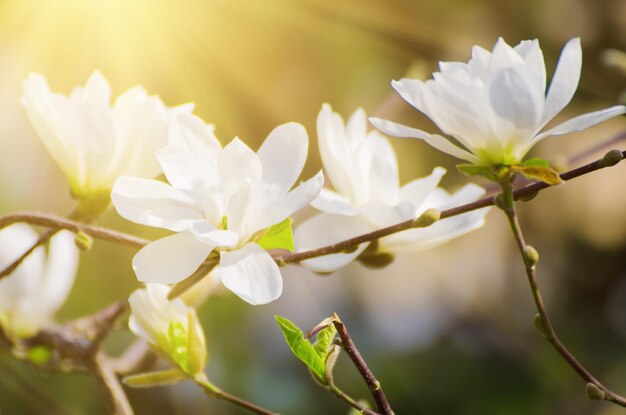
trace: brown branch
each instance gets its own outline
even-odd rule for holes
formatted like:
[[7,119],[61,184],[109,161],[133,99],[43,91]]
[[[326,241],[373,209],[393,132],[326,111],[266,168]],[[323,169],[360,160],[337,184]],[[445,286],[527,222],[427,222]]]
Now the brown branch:
[[526,244],[515,209],[512,186],[509,180],[501,183],[503,192],[504,210],[508,220],[518,248],[523,259],[528,280],[538,314],[535,321],[538,329],[546,339],[566,362],[569,366],[573,368],[580,377],[587,382],[587,393],[590,399],[604,399],[626,408],[626,399],[607,388],[590,373],[575,357],[558,338],[546,309],[537,280],[536,271],[536,265],[539,259],[537,252],[530,246]]
[[[279,266],[283,266],[289,263],[295,263],[320,256],[348,251],[354,247],[366,242],[370,242],[392,234],[417,227],[417,220],[409,220],[400,223],[330,245],[312,250],[288,254],[276,255],[274,258]],[[494,201],[493,197],[485,197],[474,202],[445,210],[440,212],[440,219],[450,218],[455,216],[482,208],[494,205]],[[614,164],[607,163],[606,156],[601,159],[559,175],[563,181],[568,181],[581,176]],[[551,186],[542,182],[536,182],[514,191],[513,194],[515,200],[535,194]],[[621,151],[622,158],[626,157],[626,151]]]
[[367,365],[365,361],[359,352],[351,338],[346,327],[335,313],[332,322],[337,330],[337,334],[341,340],[341,346],[348,355],[361,375],[368,387],[374,399],[377,408],[381,414],[388,415],[393,415],[394,413],[388,402],[381,385]]
[[90,361],[89,368],[94,375],[99,384],[111,412],[116,415],[131,415],[134,413],[120,382],[116,375],[115,371],[105,355],[99,352]]

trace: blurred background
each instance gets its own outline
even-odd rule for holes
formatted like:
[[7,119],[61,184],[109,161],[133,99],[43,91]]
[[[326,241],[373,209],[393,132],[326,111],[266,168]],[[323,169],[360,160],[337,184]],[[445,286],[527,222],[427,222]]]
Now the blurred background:
[[[431,131],[436,127],[393,93],[389,81],[408,75],[427,78],[440,60],[467,61],[472,44],[490,49],[500,35],[510,44],[538,37],[544,53],[550,78],[564,42],[577,35],[582,38],[584,65],[578,93],[558,120],[615,104],[626,87],[626,75],[607,60],[606,49],[626,50],[626,3],[622,0],[479,0],[340,0],[204,0],[108,0],[2,0],[0,10],[0,214],[26,209],[64,214],[73,207],[65,180],[32,130],[19,100],[23,81],[31,70],[45,75],[53,91],[67,93],[97,68],[110,80],[115,95],[138,83],[170,105],[196,102],[195,113],[214,125],[223,144],[237,135],[255,149],[276,125],[289,121],[300,121],[310,134],[310,158],[302,177],[309,177],[320,168],[314,120],[324,101],[346,117],[360,105],[368,112]],[[503,216],[492,210],[484,228],[432,251],[400,256],[385,270],[371,271],[356,263],[330,276],[317,276],[295,266],[284,269],[284,296],[268,306],[252,307],[228,293],[210,298],[199,310],[210,348],[209,378],[226,390],[284,414],[347,414],[349,408],[311,381],[303,366],[289,353],[272,315],[284,315],[306,330],[336,311],[342,318],[398,414],[615,414],[621,410],[607,403],[587,401],[583,383],[533,329],[534,309],[521,264]],[[541,254],[539,274],[547,305],[563,341],[599,379],[618,392],[626,393],[626,167],[621,164],[550,190],[520,208],[527,239]],[[99,414],[107,412],[95,381],[87,375],[44,373],[6,357],[0,360],[0,414]],[[130,266],[134,250],[98,241],[91,251],[83,254],[78,279],[59,319],[72,319],[93,312],[130,293],[138,284]],[[193,384],[155,390],[127,391],[137,414],[244,414],[231,405],[207,399]],[[415,140],[391,139],[399,156],[402,183],[429,173],[436,164],[449,170],[442,184],[453,191],[469,181],[453,168],[457,161]],[[566,168],[568,157],[625,132],[623,116],[582,133],[547,139],[532,151]],[[369,398],[366,387],[344,354],[336,367],[336,382],[353,397]],[[159,236],[154,230],[126,223],[111,210],[97,224],[152,238]],[[111,349],[122,348],[132,338],[123,325],[111,342]],[[572,167],[600,157],[609,147],[576,159]],[[624,150],[626,140],[611,145]]]

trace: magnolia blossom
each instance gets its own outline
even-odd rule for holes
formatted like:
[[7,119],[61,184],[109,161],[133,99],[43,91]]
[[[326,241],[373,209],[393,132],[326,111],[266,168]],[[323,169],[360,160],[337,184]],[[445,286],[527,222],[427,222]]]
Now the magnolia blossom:
[[108,195],[117,177],[127,175],[151,178],[161,173],[158,163],[153,155],[155,151],[167,144],[168,123],[173,113],[190,112],[194,106],[189,105],[168,109],[157,96],[151,96],[139,85],[119,95],[111,107],[111,87],[99,71],[94,71],[84,87],[76,87],[69,96],[51,92],[45,78],[38,74],[31,74],[24,82],[24,94],[22,100],[34,129],[70,182],[72,194],[79,199],[101,197],[108,203]]
[[219,265],[213,273],[226,287],[251,304],[264,304],[278,298],[282,291],[282,279],[278,268],[270,255],[256,242],[268,228],[280,223],[296,211],[309,204],[319,193],[323,185],[322,172],[290,191],[303,167],[307,156],[308,138],[305,129],[297,123],[284,124],[273,130],[256,154],[237,137],[223,148],[207,126],[198,117],[180,114],[171,125],[168,145],[157,152],[157,157],[169,183],[132,177],[121,177],[116,183],[111,194],[114,205],[121,216],[136,223],[168,229],[178,233],[158,240],[141,249],[133,259],[133,266],[139,280],[169,284],[179,282],[194,272],[213,250],[219,252]]
[[[484,194],[484,189],[471,183],[452,195],[437,186],[446,171],[440,167],[435,168],[430,176],[414,180],[400,188],[396,155],[388,140],[376,131],[367,132],[366,113],[361,109],[356,110],[345,125],[340,115],[333,112],[329,104],[324,104],[317,120],[319,147],[324,169],[335,190],[324,189],[312,205],[323,212],[302,223],[296,230],[295,240],[298,251],[317,248],[417,217],[428,209],[442,209],[474,201]],[[378,241],[377,253],[428,249],[482,226],[487,209],[483,209],[440,221],[429,227],[404,231],[383,238]],[[329,255],[304,261],[303,265],[317,272],[329,272],[345,265],[360,255],[369,246],[365,242],[354,252]]]
[[[78,250],[74,242],[74,235],[67,231],[60,231],[51,240],[47,254],[44,247],[39,247],[23,261],[11,275],[0,280],[0,324],[8,334],[18,337],[29,337],[53,322],[53,316],[66,300],[73,285],[78,263]],[[0,268],[6,267],[30,248],[38,240],[38,234],[26,224],[15,224],[0,231]]]
[[195,309],[189,307],[180,299],[168,300],[169,287],[158,284],[147,284],[146,288],[137,290],[130,295],[129,300],[131,315],[129,319],[129,327],[133,333],[146,341],[161,352],[185,373],[192,376],[204,369],[207,360],[205,336],[196,315]]
[[442,132],[454,138],[456,143],[441,136],[374,117],[370,121],[380,130],[392,136],[418,138],[443,152],[478,165],[513,165],[521,162],[529,149],[545,137],[579,131],[626,112],[626,107],[620,105],[578,116],[547,130],[543,129],[571,100],[579,82],[582,60],[582,53],[579,38],[571,39],[564,48],[546,94],[546,73],[543,55],[537,40],[523,41],[512,49],[501,37],[490,52],[475,45],[472,50],[472,56],[468,63],[454,62],[443,62],[439,63],[440,72],[434,72],[432,80],[423,81],[407,78],[392,82],[393,88],[409,103],[430,118]]

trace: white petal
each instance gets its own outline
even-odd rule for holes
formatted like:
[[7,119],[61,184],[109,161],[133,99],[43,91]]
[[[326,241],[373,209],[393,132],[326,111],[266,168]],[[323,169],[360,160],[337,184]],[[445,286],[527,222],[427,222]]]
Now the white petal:
[[199,221],[194,223],[190,226],[190,230],[196,237],[198,241],[217,247],[232,247],[237,245],[239,237],[237,233],[230,231],[217,229],[209,224],[205,221]]
[[[302,222],[296,229],[294,233],[294,240],[296,251],[301,252],[319,248],[339,242],[374,230],[374,226],[359,216],[344,216],[322,213]],[[332,272],[350,263],[362,253],[369,243],[362,243],[355,252],[333,254],[306,260],[300,262],[304,267],[315,272]]]
[[371,131],[366,137],[362,137],[365,141],[366,145],[365,149],[369,150],[368,161],[369,166],[367,169],[367,182],[369,186],[369,200],[379,200],[388,202],[395,199],[398,193],[399,187],[398,164],[396,155],[388,139],[376,131]]
[[266,304],[278,298],[282,294],[283,281],[278,267],[270,255],[256,243],[250,243],[238,250],[221,252],[219,266],[216,272],[224,285],[245,301],[253,305]]
[[393,225],[407,220],[414,219],[417,211],[415,206],[411,203],[403,201],[393,207],[385,202],[377,201],[373,201],[361,206],[359,210],[361,214],[378,227],[380,228]]
[[[519,64],[507,68],[499,72],[489,84],[489,97],[494,113],[504,120],[511,122],[517,131],[524,131],[528,137],[531,137],[540,121],[544,103],[544,92],[537,77],[527,66]],[[497,131],[500,138],[504,140],[508,135]]]
[[404,125],[374,117],[370,117],[370,122],[378,129],[386,134],[398,137],[408,137],[420,139],[437,149],[453,156],[470,162],[471,163],[479,164],[480,160],[469,152],[458,147],[443,137],[435,134],[430,134],[418,129],[411,128]]
[[319,195],[324,183],[324,177],[321,171],[312,178],[301,184],[273,203],[255,212],[246,231],[249,234],[268,227],[280,222],[295,212],[310,204]]
[[430,175],[426,177],[416,179],[406,184],[400,189],[399,198],[400,201],[405,201],[411,203],[415,208],[419,208],[428,197],[433,190],[437,187],[441,179],[446,172],[444,168],[440,167],[436,167]]
[[540,82],[541,90],[545,92],[546,86],[546,72],[543,54],[537,39],[532,40],[525,40],[513,48],[524,60],[526,64],[536,75]]
[[218,153],[221,149],[219,143],[201,119],[188,114],[180,114],[171,121],[169,128],[169,145],[161,149],[156,153],[160,164],[169,182],[176,188],[199,191],[215,191],[220,180],[217,164]]
[[318,197],[310,205],[323,212],[334,214],[351,216],[357,214],[347,198],[335,192],[325,188],[323,188]]
[[[485,216],[490,208],[485,208],[442,220],[426,228],[413,229],[397,233],[381,239],[379,243],[382,250],[394,252],[425,250],[432,248],[483,226]],[[436,189],[424,203],[422,208],[435,208],[441,210],[451,207],[475,201],[485,193],[485,189],[473,184],[468,184],[451,196],[441,188]]]
[[626,113],[626,106],[618,105],[606,109],[593,112],[577,116],[565,122],[536,136],[533,141],[533,144],[541,140],[546,137],[553,135],[560,135],[569,133],[575,131],[582,131],[599,123],[609,119]]
[[181,232],[155,241],[142,248],[133,259],[133,268],[139,281],[166,284],[173,284],[181,281],[192,274],[212,251],[213,246],[199,242],[191,232]]
[[306,160],[308,149],[308,138],[307,133],[304,127],[297,123],[291,122],[277,127],[271,132],[259,149],[257,153],[263,166],[263,181],[267,183],[278,184],[284,193],[288,192],[296,181],[301,172]]
[[113,203],[118,213],[123,217],[133,222],[149,226],[165,228],[174,231],[186,230],[190,223],[203,219],[202,212],[193,199],[180,191],[160,181],[130,177],[120,177],[115,183],[111,195]]
[[580,38],[573,38],[564,46],[552,79],[550,85],[546,98],[544,110],[539,128],[545,125],[569,103],[575,93],[580,77],[582,62],[582,54]]
[[100,71],[95,70],[88,79],[82,94],[83,99],[100,105],[107,106],[110,104],[111,98],[111,88],[108,82],[104,77]]
[[403,78],[401,79],[392,81],[391,85],[401,96],[406,101],[418,110],[430,118],[430,114],[424,101],[423,92],[425,85],[423,81],[409,78]]
[[223,149],[218,158],[218,165],[224,191],[224,200],[228,201],[232,195],[243,187],[251,183],[257,183],[261,180],[263,168],[259,156],[255,153],[245,144],[240,139],[236,137]]
[[79,254],[78,249],[75,243],[75,235],[68,231],[61,231],[51,238],[49,248],[44,279],[40,288],[43,294],[41,298],[44,305],[51,315],[55,312],[63,305],[70,293],[75,279],[78,267]]

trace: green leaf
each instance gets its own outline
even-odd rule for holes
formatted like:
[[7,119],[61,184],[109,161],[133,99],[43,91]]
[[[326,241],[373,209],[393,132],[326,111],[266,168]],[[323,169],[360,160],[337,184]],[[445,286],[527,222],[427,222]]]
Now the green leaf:
[[556,185],[564,183],[557,172],[550,167],[536,166],[524,166],[519,165],[515,166],[512,166],[513,171],[517,172],[525,176],[526,178],[538,180],[550,185]]
[[498,178],[491,168],[486,166],[482,166],[471,164],[460,164],[456,166],[458,170],[468,176],[472,177],[477,176],[481,176],[486,178],[491,181],[498,182],[499,180]]
[[189,364],[187,344],[187,334],[184,325],[178,321],[171,321],[168,328],[168,339],[172,350],[166,351],[174,361],[185,372],[189,372]]
[[549,167],[549,162],[546,160],[538,157],[534,157],[526,160],[521,163],[520,165],[524,167],[538,166],[539,167]]
[[317,336],[316,341],[313,346],[318,355],[324,362],[330,351],[330,346],[336,334],[336,330],[335,325],[331,323],[322,330],[318,332]]
[[159,371],[127,376],[123,379],[123,383],[134,388],[147,388],[159,386],[166,386],[178,383],[187,379],[188,377],[185,373],[177,369]]
[[281,222],[270,227],[256,242],[258,244],[265,250],[276,249],[285,249],[291,252],[294,250],[293,234],[292,229],[292,219],[288,217]]
[[326,384],[324,359],[323,361],[320,357],[313,346],[308,340],[304,338],[303,332],[294,324],[289,320],[275,314],[275,318],[283,334],[288,345],[292,351],[311,371],[322,383]]

